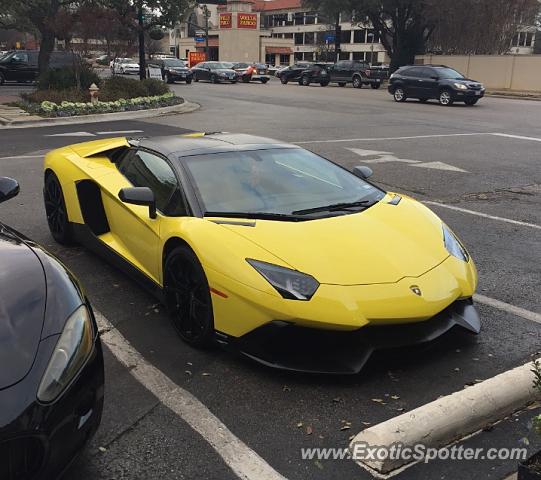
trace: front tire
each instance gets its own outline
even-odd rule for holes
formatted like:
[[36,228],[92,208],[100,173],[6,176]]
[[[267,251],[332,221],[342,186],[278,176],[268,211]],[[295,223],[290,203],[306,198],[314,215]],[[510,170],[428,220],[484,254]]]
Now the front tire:
[[216,84],[218,83],[218,79],[217,79],[216,75],[212,74],[214,75],[211,75],[210,79],[210,83]]
[[265,84],[270,80],[266,79],[261,79],[261,83],[264,84]]
[[250,83],[251,79],[251,78],[247,76],[243,76],[242,78],[242,82],[245,83]]
[[0,75],[0,85],[3,85],[5,82],[5,78],[3,74],[1,72]]
[[303,86],[308,86],[310,85],[310,81],[309,77],[305,75],[305,76],[302,77],[300,83]]
[[327,87],[329,84],[329,82],[327,81],[323,81],[325,82],[320,82],[320,85],[323,87]]
[[473,98],[471,99],[467,99],[463,102],[468,106],[473,106],[477,104],[479,99],[477,98]]
[[371,83],[371,88],[376,90],[381,88],[381,83]]
[[188,84],[188,85],[192,83],[192,79],[186,79],[186,84]]
[[166,83],[170,84],[174,83],[169,74],[166,74]]
[[363,85],[361,77],[355,76],[352,83],[354,88],[361,89]]
[[340,82],[338,83],[339,87],[343,87],[342,88],[346,86],[346,83],[344,82]]
[[452,93],[447,89],[445,89],[440,92],[439,97],[439,101],[440,105],[445,106],[451,106],[454,102],[454,98],[453,100]]
[[282,76],[280,78],[281,83],[284,85],[288,84],[288,79],[286,77]]
[[197,348],[209,347],[213,342],[214,334],[214,322],[210,290],[205,273],[197,257],[191,249],[186,246],[182,246],[174,249],[167,257],[164,267],[164,286],[166,301],[174,327],[183,341]]
[[52,171],[45,177],[44,194],[44,201],[48,225],[51,233],[55,241],[63,245],[72,245],[74,242],[74,237],[72,227],[68,219],[67,210],[61,185],[56,175]]
[[407,96],[405,91],[403,87],[399,86],[394,89],[393,96],[395,102],[401,103],[406,101],[407,100]]

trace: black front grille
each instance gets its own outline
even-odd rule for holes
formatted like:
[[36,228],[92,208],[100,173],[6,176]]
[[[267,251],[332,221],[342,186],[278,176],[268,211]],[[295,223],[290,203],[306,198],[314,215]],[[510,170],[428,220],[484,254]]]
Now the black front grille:
[[30,480],[36,476],[42,466],[44,458],[44,449],[42,441],[37,437],[27,436],[29,437],[20,437],[8,440],[0,441],[0,479],[5,480]]
[[476,90],[480,90],[481,88],[481,84],[475,83],[471,83],[467,86],[471,89]]

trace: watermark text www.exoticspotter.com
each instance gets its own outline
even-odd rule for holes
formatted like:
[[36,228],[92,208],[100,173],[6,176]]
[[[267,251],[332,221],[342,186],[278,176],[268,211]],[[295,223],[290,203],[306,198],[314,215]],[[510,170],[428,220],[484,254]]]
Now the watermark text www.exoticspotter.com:
[[352,460],[362,462],[395,461],[402,461],[406,463],[421,461],[426,463],[433,460],[455,460],[459,461],[480,460],[511,460],[524,461],[528,456],[527,448],[472,448],[461,445],[455,445],[443,448],[435,448],[420,444],[409,446],[400,443],[396,443],[389,446],[372,446],[364,442],[356,442],[349,448],[301,448],[301,459],[306,460]]

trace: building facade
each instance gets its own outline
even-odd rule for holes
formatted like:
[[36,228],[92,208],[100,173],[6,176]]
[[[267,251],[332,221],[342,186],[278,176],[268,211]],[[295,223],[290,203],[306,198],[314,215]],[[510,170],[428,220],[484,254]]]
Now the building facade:
[[[270,65],[285,66],[300,61],[332,61],[334,57],[335,27],[327,24],[318,14],[303,8],[301,0],[229,0],[227,6],[208,5],[209,26],[208,53],[208,60],[262,62]],[[356,26],[347,15],[341,15],[341,50],[339,58],[346,60],[365,60],[373,64],[388,63],[388,58],[376,32],[367,26]],[[206,24],[204,5],[194,10],[187,22],[181,25],[170,33],[171,51],[186,59],[191,51],[205,51],[206,42],[202,31]]]

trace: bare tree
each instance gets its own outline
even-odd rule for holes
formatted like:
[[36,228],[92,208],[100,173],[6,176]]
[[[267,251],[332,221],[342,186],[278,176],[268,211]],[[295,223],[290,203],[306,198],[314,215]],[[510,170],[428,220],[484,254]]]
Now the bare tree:
[[433,14],[435,29],[427,47],[429,51],[436,53],[451,54],[503,54],[508,52],[513,38],[521,26],[532,26],[539,11],[539,0],[454,0],[454,2],[433,2]]

